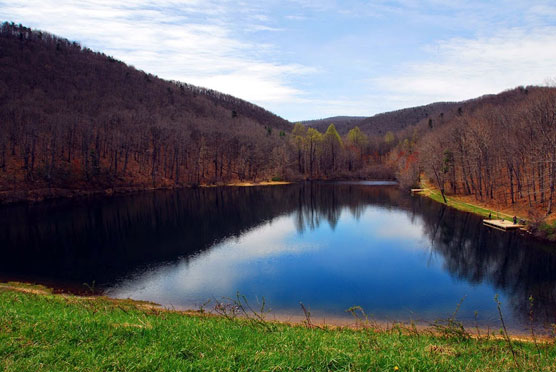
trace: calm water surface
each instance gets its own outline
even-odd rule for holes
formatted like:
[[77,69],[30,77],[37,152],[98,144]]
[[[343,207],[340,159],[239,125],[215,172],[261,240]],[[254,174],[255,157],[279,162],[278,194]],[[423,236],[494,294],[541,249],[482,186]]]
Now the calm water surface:
[[514,330],[524,329],[528,324],[529,296],[534,296],[535,317],[539,326],[556,322],[556,248],[513,233],[504,233],[484,227],[480,218],[453,210],[421,197],[412,197],[385,183],[355,182],[285,185],[272,187],[222,188],[154,192],[131,196],[48,203],[32,206],[13,206],[0,209],[0,278],[4,280],[26,280],[77,291],[92,287],[114,297],[147,300],[178,308],[197,308],[208,300],[216,301],[235,296],[238,290],[254,304],[264,298],[275,314],[301,316],[300,302],[304,303],[317,319],[347,318],[346,309],[357,304],[376,319],[427,322],[451,316],[460,300],[464,299],[457,318],[472,325],[477,311],[480,326],[499,327],[494,295],[499,294],[506,320]]

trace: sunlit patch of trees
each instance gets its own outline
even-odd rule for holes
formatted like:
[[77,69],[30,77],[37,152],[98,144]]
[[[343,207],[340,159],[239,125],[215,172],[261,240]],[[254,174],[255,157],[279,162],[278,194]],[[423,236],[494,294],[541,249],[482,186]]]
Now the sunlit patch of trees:
[[323,134],[319,130],[296,123],[290,137],[290,143],[293,148],[290,152],[291,162],[295,164],[294,168],[299,176],[309,179],[325,179],[359,177],[359,178],[372,177],[385,179],[394,177],[392,171],[383,165],[377,153],[377,147],[370,141],[368,136],[357,127],[353,128],[344,136],[340,135],[332,122]]

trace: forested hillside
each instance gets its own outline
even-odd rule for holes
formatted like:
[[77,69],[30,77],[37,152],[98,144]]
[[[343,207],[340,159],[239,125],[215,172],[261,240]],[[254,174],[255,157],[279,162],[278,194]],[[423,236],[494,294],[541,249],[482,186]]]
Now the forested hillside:
[[501,206],[510,206],[524,217],[539,220],[554,212],[554,198],[556,179],[556,89],[548,87],[521,87],[513,90],[468,101],[459,106],[455,116],[448,119],[439,127],[429,126],[423,123],[413,129],[413,135],[400,136],[396,147],[389,156],[398,166],[398,179],[408,186],[416,183],[421,172],[444,193],[467,195],[477,200]]
[[185,84],[165,81],[62,38],[6,23],[1,27],[0,48],[0,113],[2,129],[0,133],[0,172],[1,188],[5,191],[17,187],[36,188],[43,187],[100,188],[122,185],[138,185],[197,184],[273,176],[283,156],[280,152],[291,124],[266,110],[231,96]]
[[323,131],[333,122],[341,135],[347,134],[349,130],[357,126],[367,135],[371,137],[383,137],[389,132],[396,134],[406,129],[420,124],[431,128],[441,126],[464,111],[473,110],[477,105],[488,104],[502,105],[503,104],[510,104],[521,99],[520,94],[523,90],[515,89],[496,94],[481,96],[481,97],[459,102],[439,102],[382,113],[369,117],[341,117],[343,116],[301,122],[305,125]]
[[102,190],[120,188],[168,187],[277,179],[300,179],[360,177],[372,174],[391,178],[392,173],[380,167],[365,135],[358,132],[342,138],[332,125],[325,133],[299,130],[292,135],[293,124],[255,105],[228,95],[179,82],[166,81],[71,41],[19,25],[4,23],[0,31],[0,190],[0,199],[9,199],[18,194],[20,199],[31,191],[44,190]]
[[308,127],[311,127],[319,130],[320,131],[325,131],[329,125],[333,123],[339,132],[344,134],[354,127],[359,125],[366,117],[350,116],[336,116],[322,119],[310,120],[301,121],[300,123]]
[[367,136],[377,136],[381,137],[385,135],[389,132],[397,132],[426,119],[434,122],[443,120],[458,108],[462,104],[457,102],[438,102],[427,105],[414,107],[378,114],[371,117],[333,117],[324,119],[307,121],[301,123],[324,132],[331,123],[334,123],[337,129],[340,134],[344,134],[357,125]]

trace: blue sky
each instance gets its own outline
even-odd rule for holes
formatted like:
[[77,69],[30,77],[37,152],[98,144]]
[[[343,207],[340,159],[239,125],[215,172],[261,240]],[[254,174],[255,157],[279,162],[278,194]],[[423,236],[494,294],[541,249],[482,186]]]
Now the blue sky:
[[552,1],[514,1],[400,0],[396,1],[274,0],[219,1],[215,0],[109,1],[28,0],[0,1],[0,19],[51,32],[118,58],[131,65],[166,79],[173,79],[211,88],[252,101],[292,121],[340,115],[371,115],[382,112],[438,101],[462,100],[523,85],[553,83],[556,76],[556,3]]

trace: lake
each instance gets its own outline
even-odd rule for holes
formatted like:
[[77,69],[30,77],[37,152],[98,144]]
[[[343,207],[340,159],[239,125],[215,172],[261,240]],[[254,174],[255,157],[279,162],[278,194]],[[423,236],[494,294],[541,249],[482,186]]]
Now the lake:
[[302,315],[300,301],[310,310],[314,321],[339,322],[350,320],[349,307],[360,306],[377,321],[412,321],[423,323],[450,317],[463,299],[456,318],[468,324],[499,329],[500,325],[494,296],[498,293],[506,323],[514,330],[524,330],[529,323],[530,295],[534,300],[534,317],[538,328],[556,321],[556,248],[513,232],[501,232],[484,226],[480,217],[454,210],[420,196],[412,196],[385,182],[324,182],[265,187],[221,187],[149,192],[133,195],[47,202],[34,205],[14,205],[0,208],[0,279],[34,282],[77,293],[93,291],[115,297],[154,301],[170,308],[198,308],[209,300],[207,307],[241,293],[255,308],[264,300],[272,310],[271,316],[293,319]]

